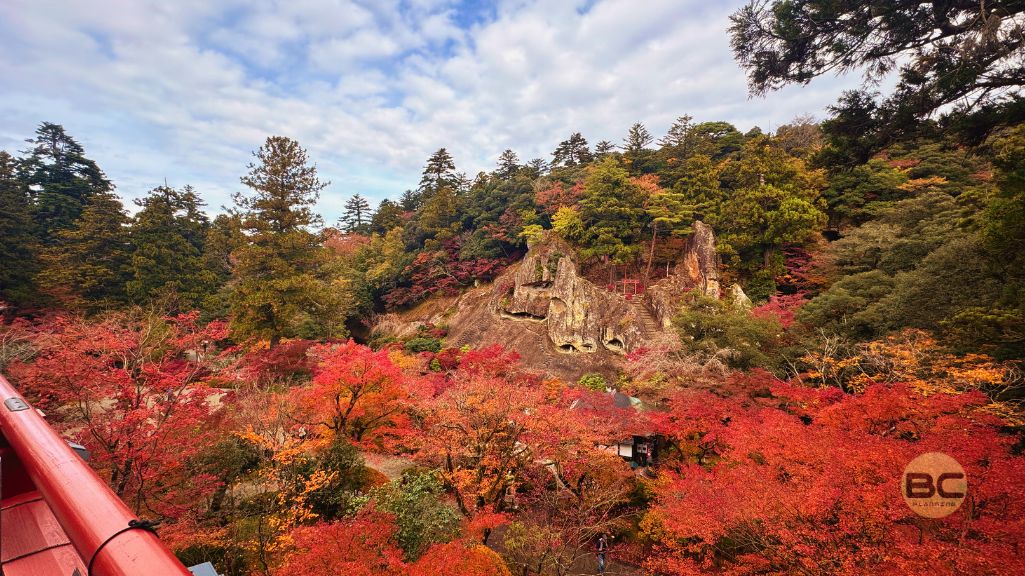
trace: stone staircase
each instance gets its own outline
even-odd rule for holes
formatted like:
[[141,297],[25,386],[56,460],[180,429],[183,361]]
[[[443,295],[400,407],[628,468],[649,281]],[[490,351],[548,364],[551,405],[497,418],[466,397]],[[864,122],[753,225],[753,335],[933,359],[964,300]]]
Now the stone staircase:
[[662,331],[662,327],[658,320],[644,303],[642,298],[638,295],[633,298],[630,302],[633,308],[641,326],[643,335],[647,337],[653,336]]

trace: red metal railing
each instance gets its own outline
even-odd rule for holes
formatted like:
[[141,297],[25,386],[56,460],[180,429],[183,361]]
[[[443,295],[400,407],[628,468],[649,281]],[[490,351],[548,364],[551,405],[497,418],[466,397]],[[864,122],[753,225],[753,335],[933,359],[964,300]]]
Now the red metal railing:
[[[80,558],[82,566],[91,567],[91,574],[97,576],[175,575],[189,576],[189,572],[151,530],[129,526],[138,519],[97,475],[20,395],[4,377],[0,375],[0,432],[30,482],[42,497]],[[15,537],[18,526],[3,526],[3,533]],[[69,566],[67,575],[76,567]],[[0,494],[0,500],[8,496]]]

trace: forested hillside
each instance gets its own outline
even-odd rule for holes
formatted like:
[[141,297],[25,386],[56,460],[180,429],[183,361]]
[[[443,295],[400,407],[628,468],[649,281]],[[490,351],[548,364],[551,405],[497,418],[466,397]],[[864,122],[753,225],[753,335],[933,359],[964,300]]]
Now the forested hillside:
[[[205,205],[201,188],[157,186],[127,210],[104,171],[60,124],[43,122],[23,150],[0,151],[0,368],[60,431],[91,449],[96,470],[139,516],[164,520],[159,534],[187,564],[211,559],[223,574],[593,574],[595,541],[609,534],[611,574],[1020,574],[1025,568],[1025,410],[1025,127],[1021,111],[1021,9],[952,3],[936,26],[912,27],[931,8],[902,3],[754,3],[736,13],[729,33],[755,93],[810,80],[828,70],[870,68],[866,91],[846,93],[822,121],[806,115],[769,131],[683,114],[661,135],[636,122],[617,143],[569,133],[546,158],[526,159],[504,149],[492,170],[468,175],[444,146],[425,160],[421,181],[377,204],[324,182],[300,141],[271,135],[239,171],[240,190],[225,210]],[[714,231],[716,289],[677,293],[669,326],[652,327],[659,310],[637,312],[638,331],[667,330],[629,342],[606,329],[609,362],[572,381],[489,342],[449,339],[449,300],[474,290],[497,295],[483,309],[514,332],[544,315],[506,312],[521,286],[544,291],[571,272],[628,308],[681,265],[699,222]],[[967,471],[969,499],[944,520],[919,517],[901,499],[900,474],[914,457],[933,450],[952,455]],[[397,335],[377,330],[384,315],[407,318],[426,308],[442,319]],[[324,222],[315,209],[321,193],[349,197],[339,222]],[[900,76],[892,94],[873,94],[872,74]],[[881,30],[867,41],[859,25]]]

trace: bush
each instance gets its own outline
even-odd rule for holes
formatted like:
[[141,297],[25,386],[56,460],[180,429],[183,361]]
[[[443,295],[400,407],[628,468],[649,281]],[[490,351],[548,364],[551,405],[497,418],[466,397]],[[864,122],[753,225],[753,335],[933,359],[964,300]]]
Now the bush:
[[403,550],[406,561],[416,560],[433,544],[448,542],[458,534],[460,522],[460,515],[457,509],[445,501],[445,493],[443,485],[435,472],[413,469],[405,472],[400,480],[392,482],[375,490],[373,494],[379,509],[394,515],[398,531],[396,538],[399,545]]
[[578,381],[578,385],[584,388],[595,391],[605,391],[608,386],[606,379],[601,374],[593,373],[589,373],[582,376]]
[[416,337],[407,341],[404,345],[405,350],[411,353],[430,352],[438,353],[442,348],[442,343],[440,339],[429,337]]
[[700,352],[720,357],[734,368],[746,369],[760,366],[765,367],[771,364],[771,354],[779,344],[782,328],[775,318],[757,318],[746,309],[735,307],[731,303],[712,298],[695,291],[689,295],[690,303],[673,320],[685,346],[693,352]]

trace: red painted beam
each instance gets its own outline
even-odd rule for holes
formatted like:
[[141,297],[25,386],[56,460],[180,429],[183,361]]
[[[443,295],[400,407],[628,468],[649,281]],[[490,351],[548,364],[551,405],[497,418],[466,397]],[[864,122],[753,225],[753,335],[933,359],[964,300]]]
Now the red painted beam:
[[131,529],[118,534],[136,517],[96,474],[65,442],[33,408],[20,409],[19,402],[27,403],[6,379],[0,374],[0,432],[13,450],[28,476],[44,499],[85,565],[96,555],[91,567],[93,576],[108,576],[165,575],[190,576],[189,572],[154,534],[142,529]]

